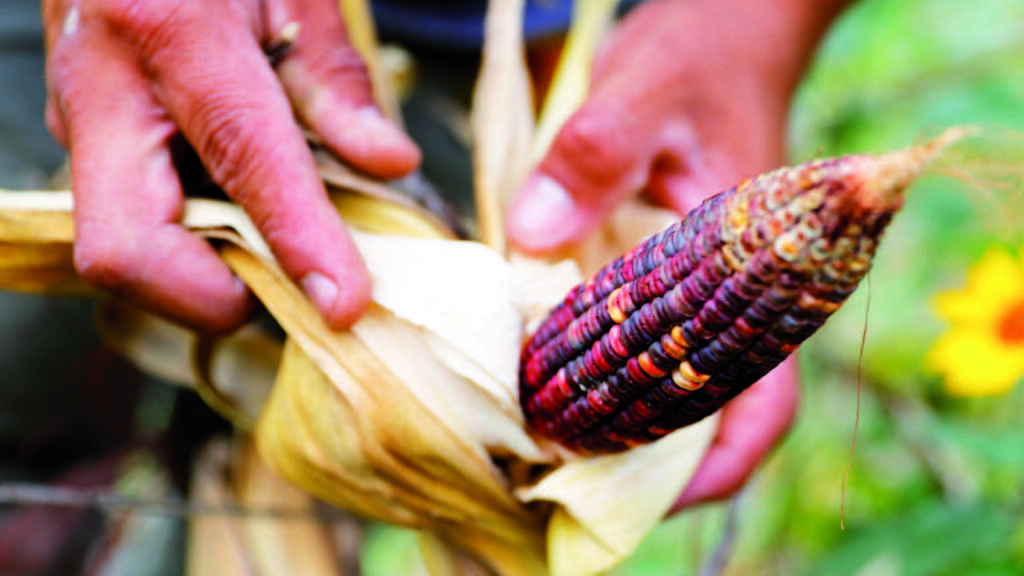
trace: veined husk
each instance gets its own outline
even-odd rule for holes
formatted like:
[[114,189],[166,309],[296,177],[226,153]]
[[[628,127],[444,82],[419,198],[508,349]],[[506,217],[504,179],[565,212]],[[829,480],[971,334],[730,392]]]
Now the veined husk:
[[485,43],[482,54],[482,64],[474,91],[470,117],[473,139],[473,169],[476,209],[481,241],[500,253],[506,252],[503,221],[505,204],[529,170],[529,151],[533,135],[533,117],[531,87],[525,58],[522,22],[525,0],[490,0],[485,21]]
[[[190,519],[186,573],[190,576],[271,576],[299,573],[304,576],[342,576],[328,522],[357,522],[353,517],[322,518],[317,515],[316,504],[307,494],[285,481],[261,462],[249,437],[244,436],[236,442],[216,441],[206,446],[195,464],[192,482],[191,502],[201,507],[220,508],[216,513],[197,514]],[[225,513],[231,509],[249,512],[249,515]]]
[[[714,418],[624,454],[579,458],[535,439],[525,430],[517,399],[517,365],[523,334],[585,274],[624,251],[675,217],[637,202],[626,206],[598,234],[566,254],[576,261],[544,262],[516,255],[503,259],[502,205],[562,121],[583,98],[590,57],[611,16],[612,2],[579,3],[567,50],[537,138],[531,144],[532,118],[519,22],[522,0],[501,0],[490,7],[486,60],[474,102],[475,162],[481,233],[487,245],[454,241],[443,224],[392,194],[388,187],[357,174],[318,153],[320,171],[333,190],[334,203],[352,228],[374,284],[370,311],[349,331],[333,332],[279,266],[247,217],[234,205],[206,200],[187,200],[183,224],[216,243],[224,260],[260,299],[288,335],[283,345],[251,328],[216,342],[204,339],[115,300],[108,300],[98,316],[106,340],[147,370],[180,384],[195,386],[205,399],[242,429],[252,430],[261,460],[307,493],[362,516],[420,529],[423,565],[430,574],[581,575],[602,573],[627,557],[670,507],[694,471],[714,432]],[[71,262],[73,234],[71,193],[0,193],[0,246],[17,256],[0,257],[0,288],[50,293],[97,294],[76,277]],[[205,518],[194,522],[190,564],[192,576],[237,573],[255,562],[267,573],[303,573],[284,548],[258,549],[276,538],[294,547],[323,545],[317,535],[267,524],[262,538],[240,537],[244,521]],[[216,483],[209,455],[200,467],[197,498],[218,502],[233,496],[245,504],[244,492]],[[268,473],[247,457],[236,459],[236,473],[266,479]],[[225,565],[207,564],[221,549],[237,552],[222,559]],[[292,505],[311,505],[281,488]],[[364,53],[372,42],[357,35]]]
[[[619,455],[564,460],[559,451],[537,444],[524,429],[516,397],[517,357],[528,312],[541,313],[580,277],[566,263],[513,265],[480,244],[450,240],[355,234],[374,281],[373,307],[350,331],[332,332],[276,263],[242,211],[230,204],[190,199],[185,212],[185,224],[220,243],[222,257],[255,292],[288,335],[270,396],[255,415],[252,402],[233,404],[236,411],[258,419],[254,435],[261,455],[270,466],[311,494],[360,515],[424,530],[453,550],[461,550],[499,574],[584,574],[601,572],[625,558],[666,511],[687,480],[710,439],[714,425],[711,421],[679,432],[655,444]],[[71,256],[71,194],[67,193],[0,193],[0,243],[15,238],[32,245],[22,226],[7,226],[25,214],[47,225],[37,230],[42,252]],[[212,366],[247,366],[248,373],[222,367],[192,381],[215,380],[214,389],[235,391],[257,388],[265,395],[267,372],[255,378],[251,371],[269,364],[266,342],[244,346],[227,339],[214,348]],[[150,329],[125,330],[120,341],[138,344],[137,358]],[[71,263],[47,256],[40,261],[66,271]],[[443,547],[426,547],[433,565],[447,565],[435,557]],[[249,358],[261,355],[261,363],[250,365],[232,355]],[[166,335],[148,350],[166,349]],[[137,326],[160,326],[162,321],[148,319]],[[178,348],[177,363],[194,342]],[[23,276],[5,289],[27,286]],[[54,271],[33,265],[44,279]],[[180,368],[175,379],[188,380]]]

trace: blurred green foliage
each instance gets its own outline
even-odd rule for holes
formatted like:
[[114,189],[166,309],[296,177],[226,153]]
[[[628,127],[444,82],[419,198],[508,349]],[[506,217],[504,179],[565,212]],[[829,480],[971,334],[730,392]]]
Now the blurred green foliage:
[[[991,245],[1020,246],[1022,215],[1009,209],[1005,195],[985,196],[949,179],[927,177],[914,188],[883,243],[869,282],[802,350],[803,383],[802,411],[790,436],[742,496],[737,511],[735,540],[723,573],[738,575],[772,574],[921,576],[1024,574],[1024,425],[1024,393],[1019,388],[1007,397],[966,400],[945,396],[938,378],[921,370],[922,356],[943,327],[930,309],[931,294],[962,284],[966,269]],[[1005,140],[1000,160],[1011,168],[1024,165],[1024,138],[1013,134],[1024,129],[1024,3],[1014,0],[866,0],[853,4],[830,31],[794,102],[789,146],[793,163],[819,156],[897,149],[954,124],[975,124]],[[718,504],[665,523],[618,575],[698,574],[722,543],[725,507]],[[856,412],[858,356],[866,312],[868,329],[864,351],[859,437],[846,492],[845,530],[840,530],[840,501]]]
[[[802,349],[803,408],[790,436],[732,506],[712,505],[669,519],[650,536],[632,560],[614,572],[620,576],[709,574],[750,575],[843,575],[900,576],[1007,575],[1024,573],[1024,424],[1024,391],[1018,389],[1007,397],[965,400],[946,396],[937,377],[923,372],[921,358],[943,327],[929,306],[931,294],[962,284],[965,271],[990,245],[1021,245],[1024,216],[1009,209],[1004,196],[985,196],[948,179],[927,176],[914,188],[883,243],[868,284]],[[790,131],[791,158],[794,164],[814,157],[898,149],[955,124],[976,124],[1008,141],[1000,161],[1024,167],[1024,121],[1024,3],[1019,0],[864,0],[851,6],[828,34],[794,101]],[[374,574],[375,557],[389,557],[407,536],[393,529],[376,529],[369,534],[364,560]],[[858,364],[863,372],[859,436],[846,491],[845,530],[839,528],[843,478],[851,446],[857,401]],[[858,361],[866,313],[867,333],[862,362]],[[726,529],[731,508],[735,530]]]

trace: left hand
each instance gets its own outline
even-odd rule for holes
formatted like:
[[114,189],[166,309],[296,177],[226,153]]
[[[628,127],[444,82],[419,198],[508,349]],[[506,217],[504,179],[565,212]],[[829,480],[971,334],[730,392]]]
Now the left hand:
[[799,403],[799,381],[795,357],[790,357],[774,370],[724,406],[716,435],[696,472],[672,508],[671,513],[699,504],[728,498],[743,486],[789,429],[795,417]]
[[559,132],[549,152],[512,200],[507,219],[508,236],[520,249],[532,253],[546,252],[581,239],[601,224],[618,204],[642,190],[656,202],[684,215],[705,197],[780,164],[784,161],[785,131],[790,97],[821,32],[809,24],[824,18],[818,12],[835,1],[793,0],[753,3],[736,0],[657,0],[640,5],[619,25],[595,63],[590,97]]
[[[580,240],[600,225],[619,203],[642,190],[654,201],[684,215],[707,196],[783,163],[789,99],[823,31],[844,0],[781,0],[754,4],[737,0],[655,0],[639,7],[620,24],[596,63],[590,97],[559,132],[550,151],[512,200],[507,220],[508,236],[524,252],[543,253]],[[725,406],[716,439],[672,511],[703,502],[725,498],[742,486],[791,425],[798,405],[799,385],[793,358]]]

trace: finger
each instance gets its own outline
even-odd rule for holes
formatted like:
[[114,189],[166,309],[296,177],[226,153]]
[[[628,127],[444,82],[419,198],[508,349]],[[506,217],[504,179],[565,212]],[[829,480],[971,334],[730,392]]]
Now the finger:
[[238,3],[179,3],[178,10],[152,22],[134,23],[143,58],[148,62],[166,108],[194,148],[214,180],[250,215],[286,272],[303,288],[333,328],[345,327],[355,321],[369,303],[369,280],[364,264],[342,222],[327,197],[310,152],[292,114],[291,107],[258,44],[249,14],[241,11]]
[[682,217],[688,213],[711,195],[725,190],[747,176],[737,167],[735,163],[712,144],[702,145],[695,142],[674,142],[665,147],[653,168],[644,191],[655,204],[669,208]]
[[715,114],[713,121],[706,117],[696,118],[693,133],[677,130],[664,132],[658,158],[646,186],[646,192],[657,204],[669,207],[682,216],[686,214],[710,195],[726,190],[742,181],[781,165],[784,159],[783,145],[784,117],[782,113],[772,114],[769,108],[742,99],[728,110],[722,110]]
[[626,97],[617,98],[596,92],[582,108],[573,115],[557,135],[549,152],[511,202],[506,224],[510,239],[521,248],[529,252],[541,252],[553,249],[580,238],[597,226],[619,202],[640,190],[647,178],[648,168],[653,156],[653,144],[643,135],[644,127],[630,110],[632,100]]
[[790,427],[799,404],[799,391],[795,358],[791,357],[769,374],[726,405],[723,411],[717,435],[695,474],[673,507],[671,513],[696,504],[722,499],[732,494],[743,485]]
[[148,309],[190,327],[213,332],[226,332],[240,325],[250,314],[253,302],[244,285],[227,268],[209,245],[177,225],[183,208],[182,195],[166,143],[174,129],[147,92],[145,82],[128,61],[116,53],[96,50],[78,52],[74,72],[62,76],[67,80],[61,91],[63,116],[70,131],[72,181],[75,194],[75,216],[76,236],[74,258],[77,270],[84,279],[126,297]]
[[67,132],[63,119],[56,106],[53,97],[49,96],[46,103],[44,115],[45,124],[51,135],[58,144],[65,148],[69,146]]
[[420,160],[419,150],[405,134],[383,116],[375,104],[367,68],[361,57],[350,44],[334,0],[289,0],[269,5],[268,26],[272,36],[293,23],[298,24],[297,36],[285,57],[276,67],[278,75],[299,117],[322,138],[328,147],[355,166],[377,176],[391,178],[402,176],[416,168]]

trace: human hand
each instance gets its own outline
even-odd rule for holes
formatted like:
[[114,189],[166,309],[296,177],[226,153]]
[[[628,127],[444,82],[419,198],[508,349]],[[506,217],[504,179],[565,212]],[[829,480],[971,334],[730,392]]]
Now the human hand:
[[691,506],[727,498],[742,487],[789,429],[797,412],[799,401],[799,380],[795,357],[790,357],[771,372],[724,406],[716,435],[693,476],[669,512],[674,513]]
[[642,190],[657,203],[685,214],[705,197],[782,163],[784,156],[785,130],[790,96],[824,28],[844,0],[782,0],[755,4],[739,0],[657,0],[640,5],[618,26],[596,61],[589,98],[558,133],[549,152],[513,199],[508,209],[507,230],[511,242],[529,253],[545,252],[578,240],[597,227],[618,204]]
[[[251,311],[252,297],[207,244],[180,227],[184,195],[168,142],[180,134],[193,146],[211,178],[252,217],[287,274],[303,288],[333,328],[353,323],[369,302],[369,281],[362,259],[328,198],[296,118],[317,133],[329,148],[356,167],[380,177],[395,177],[412,171],[420,160],[417,147],[375,109],[365,67],[348,40],[334,0],[232,0],[216,2],[178,2],[166,0],[43,0],[48,83],[47,123],[54,136],[70,150],[76,233],[74,260],[81,277],[184,325],[219,333],[238,327]],[[296,40],[281,62],[272,68],[262,49],[293,22],[299,24]]]
[[[541,253],[581,239],[598,226],[619,203],[643,189],[653,201],[684,215],[701,200],[742,180],[780,165],[784,161],[785,123],[791,94],[829,20],[842,8],[843,0],[782,0],[771,3],[734,2],[730,0],[658,0],[641,5],[620,24],[595,64],[590,96],[557,136],[551,149],[512,201],[506,224],[511,241],[526,252]],[[790,427],[798,405],[798,378],[791,359],[725,406],[715,440],[673,510],[728,496],[742,485]]]

